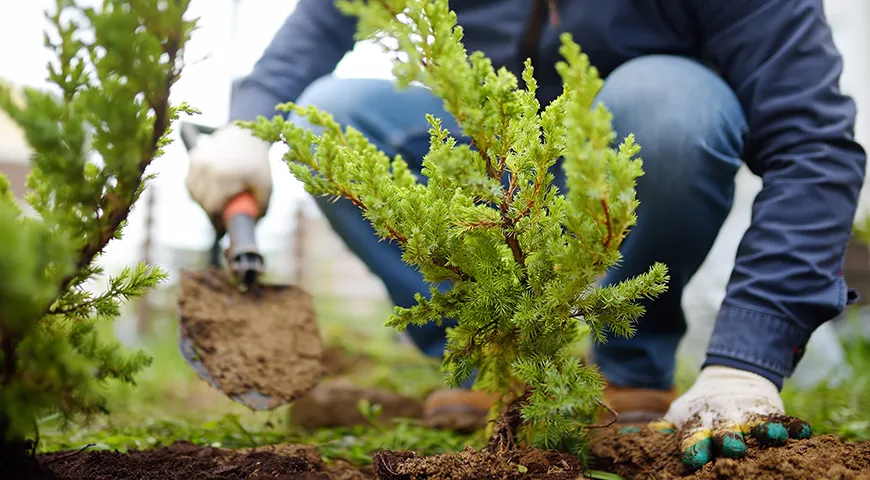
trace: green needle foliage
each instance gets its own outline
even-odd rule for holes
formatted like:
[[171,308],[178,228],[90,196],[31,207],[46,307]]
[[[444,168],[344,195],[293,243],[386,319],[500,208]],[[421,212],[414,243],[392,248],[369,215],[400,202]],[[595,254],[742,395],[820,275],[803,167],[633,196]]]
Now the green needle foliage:
[[[344,12],[358,17],[358,39],[391,37],[399,42],[393,71],[402,87],[419,81],[444,101],[445,108],[457,120],[470,144],[458,142],[430,114],[431,142],[421,172],[428,180],[421,184],[402,157],[390,159],[354,128],[341,128],[328,113],[290,103],[280,106],[309,119],[319,132],[299,127],[279,116],[241,123],[264,140],[284,143],[290,148],[284,157],[294,175],[312,195],[347,198],[358,207],[382,239],[399,242],[404,261],[418,269],[431,285],[431,299],[418,295],[415,307],[397,308],[388,325],[398,328],[453,318],[459,325],[451,330],[443,365],[449,385],[456,386],[477,372],[476,388],[504,394],[505,402],[521,405],[523,422],[522,439],[540,447],[582,450],[583,434],[600,402],[603,382],[595,368],[583,366],[569,348],[578,340],[584,323],[598,342],[609,333],[624,336],[633,334],[632,322],[644,312],[637,300],[657,296],[666,289],[666,266],[657,263],[645,274],[605,289],[595,281],[620,260],[620,246],[636,219],[635,181],[643,173],[638,146],[631,135],[615,148],[610,112],[592,104],[603,82],[569,35],[563,35],[558,71],[564,82],[563,94],[543,109],[536,98],[536,82],[528,60],[522,75],[525,87],[518,88],[518,79],[504,68],[496,70],[480,51],[467,55],[462,42],[463,33],[446,1],[379,0],[370,2],[341,0],[337,3]],[[552,166],[562,157],[568,192],[561,193],[553,183]]]
[[48,79],[57,87],[58,94],[29,88],[19,95],[7,86],[0,88],[0,106],[22,128],[33,151],[26,201],[36,214],[25,214],[12,196],[6,176],[0,176],[0,269],[5,279],[0,284],[0,447],[19,444],[34,433],[35,419],[49,413],[59,413],[65,418],[105,411],[101,385],[110,378],[132,383],[134,375],[151,362],[143,352],[125,354],[117,343],[107,343],[96,334],[95,322],[118,317],[122,302],[142,295],[165,278],[165,272],[143,264],[110,278],[104,293],[89,293],[86,284],[103,273],[95,261],[112,239],[120,238],[126,218],[150,178],[144,171],[167,143],[171,123],[181,111],[191,111],[186,105],[169,106],[169,92],[180,73],[181,50],[194,26],[183,18],[188,0],[103,1],[100,9],[83,8],[71,0],[57,0],[55,12],[48,16],[57,30],[55,41],[46,34],[46,44],[58,58],[48,66]]

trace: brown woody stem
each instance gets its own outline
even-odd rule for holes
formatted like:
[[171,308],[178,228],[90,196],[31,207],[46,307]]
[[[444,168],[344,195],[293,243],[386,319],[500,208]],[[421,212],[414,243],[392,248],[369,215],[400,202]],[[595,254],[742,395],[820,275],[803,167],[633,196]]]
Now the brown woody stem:
[[[170,123],[170,107],[169,103],[170,89],[179,76],[180,70],[172,67],[166,79],[164,87],[156,96],[156,100],[150,104],[154,112],[153,130],[149,148],[142,152],[137,169],[138,173],[132,185],[120,181],[118,186],[103,197],[100,208],[104,213],[101,223],[101,228],[96,239],[89,242],[80,248],[75,268],[72,273],[62,278],[59,284],[59,291],[62,296],[80,272],[92,263],[93,259],[102,251],[115,235],[118,228],[128,216],[133,205],[133,197],[141,184],[143,175],[159,147],[160,142]],[[170,38],[163,46],[163,52],[168,55],[168,63],[174,66],[176,63],[180,38]],[[45,307],[46,313],[50,313],[51,303]],[[122,198],[118,195],[119,190],[129,198]]]
[[601,203],[603,211],[605,216],[605,220],[607,229],[607,237],[605,238],[604,245],[605,248],[609,247],[610,243],[612,239],[612,229],[611,218],[608,204],[603,194],[601,198]]

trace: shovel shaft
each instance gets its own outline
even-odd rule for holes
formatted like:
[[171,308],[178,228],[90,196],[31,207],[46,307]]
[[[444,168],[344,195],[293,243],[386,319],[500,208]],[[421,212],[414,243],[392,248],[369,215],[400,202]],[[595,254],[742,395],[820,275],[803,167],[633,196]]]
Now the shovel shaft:
[[244,193],[235,197],[228,203],[223,215],[223,220],[230,239],[230,246],[227,254],[231,268],[247,289],[253,286],[263,269],[263,260],[257,249],[255,234],[256,221],[259,215],[259,210],[253,196],[249,193]]

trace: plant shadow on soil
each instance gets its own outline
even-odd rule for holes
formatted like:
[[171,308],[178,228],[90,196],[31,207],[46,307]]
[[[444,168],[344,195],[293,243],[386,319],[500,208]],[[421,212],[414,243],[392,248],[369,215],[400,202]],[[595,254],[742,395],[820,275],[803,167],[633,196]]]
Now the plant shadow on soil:
[[[306,409],[287,410],[294,426],[303,425],[308,434],[256,430],[236,419],[241,441],[215,441],[217,433],[181,429],[168,438],[153,432],[127,433],[129,439],[103,443],[100,449],[80,449],[87,443],[98,443],[99,430],[64,438],[65,432],[45,432],[43,439],[55,446],[37,456],[42,471],[31,478],[118,480],[122,479],[232,479],[255,478],[356,480],[361,479],[401,480],[574,479],[585,478],[578,457],[530,449],[495,452],[476,449],[484,444],[480,435],[461,436],[448,432],[429,431],[415,422],[421,414],[421,399],[437,385],[437,367],[401,357],[393,340],[376,340],[373,348],[344,343],[355,337],[340,327],[323,354],[329,380],[293,407],[307,404]],[[870,479],[870,443],[847,443],[829,434],[777,447],[761,447],[751,441],[748,456],[741,460],[719,459],[697,472],[688,472],[679,461],[678,437],[643,429],[632,435],[621,434],[618,426],[594,431],[591,444],[592,468],[626,478],[687,479],[756,478],[773,479]],[[866,397],[859,397],[859,404],[849,403],[852,425],[867,417]],[[359,397],[383,407],[377,419],[360,412]],[[152,413],[169,405],[161,402],[163,389],[145,394]],[[181,397],[176,419],[200,413]],[[211,391],[217,411],[233,404]],[[167,389],[165,371],[158,371],[152,381]],[[201,381],[186,373],[186,381],[199,386],[189,391],[201,395]],[[134,404],[129,392],[115,403],[122,407]],[[132,425],[146,421],[141,412],[125,421]],[[156,441],[142,442],[142,435],[158,436]],[[180,365],[174,362],[166,371],[178,370]],[[594,475],[587,470],[588,478],[614,478]],[[322,415],[326,409],[344,414]],[[0,471],[0,478],[29,478],[20,476],[7,477]],[[856,398],[854,390],[843,397]],[[264,422],[271,425],[274,415]],[[334,394],[343,391],[352,395]]]

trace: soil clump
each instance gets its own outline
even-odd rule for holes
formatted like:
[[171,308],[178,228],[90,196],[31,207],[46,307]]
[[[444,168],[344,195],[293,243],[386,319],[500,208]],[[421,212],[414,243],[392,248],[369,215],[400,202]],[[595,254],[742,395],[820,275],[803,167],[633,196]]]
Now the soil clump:
[[204,480],[232,480],[253,478],[295,480],[369,480],[374,478],[373,474],[347,465],[326,465],[314,446],[282,445],[243,450],[233,450],[198,446],[185,442],[179,442],[170,446],[126,453],[111,451],[93,451],[78,453],[56,453],[40,455],[44,471],[40,478],[60,480]]
[[396,419],[420,419],[423,414],[423,404],[420,400],[384,390],[357,386],[346,380],[328,380],[320,384],[309,393],[292,404],[290,408],[290,420],[293,424],[309,430],[324,428],[349,427],[369,424],[369,420],[365,418],[358,408],[358,403],[364,399],[373,405],[380,405],[381,412],[376,421],[388,423]]
[[340,346],[334,345],[327,345],[324,350],[322,360],[326,376],[331,377],[336,377],[357,371],[370,366],[373,362],[371,358],[362,354],[349,352]]
[[708,480],[754,478],[770,480],[870,480],[870,442],[856,443],[844,442],[832,435],[817,436],[806,440],[789,440],[786,445],[775,447],[764,447],[752,438],[747,439],[748,453],[743,459],[717,459],[696,472],[691,471],[681,463],[679,451],[679,435],[656,432],[639,425],[640,431],[633,433],[620,433],[622,426],[607,428],[595,433],[591,439],[591,455],[595,458],[593,468],[618,474],[627,479],[689,479]]
[[184,335],[192,341],[197,356],[218,388],[233,398],[254,391],[272,398],[263,408],[272,408],[295,400],[315,387],[325,373],[323,362],[324,350],[318,329],[312,298],[298,287],[263,285],[261,295],[240,292],[226,271],[215,268],[207,268],[200,271],[182,271],[178,299],[178,305],[181,328]]

